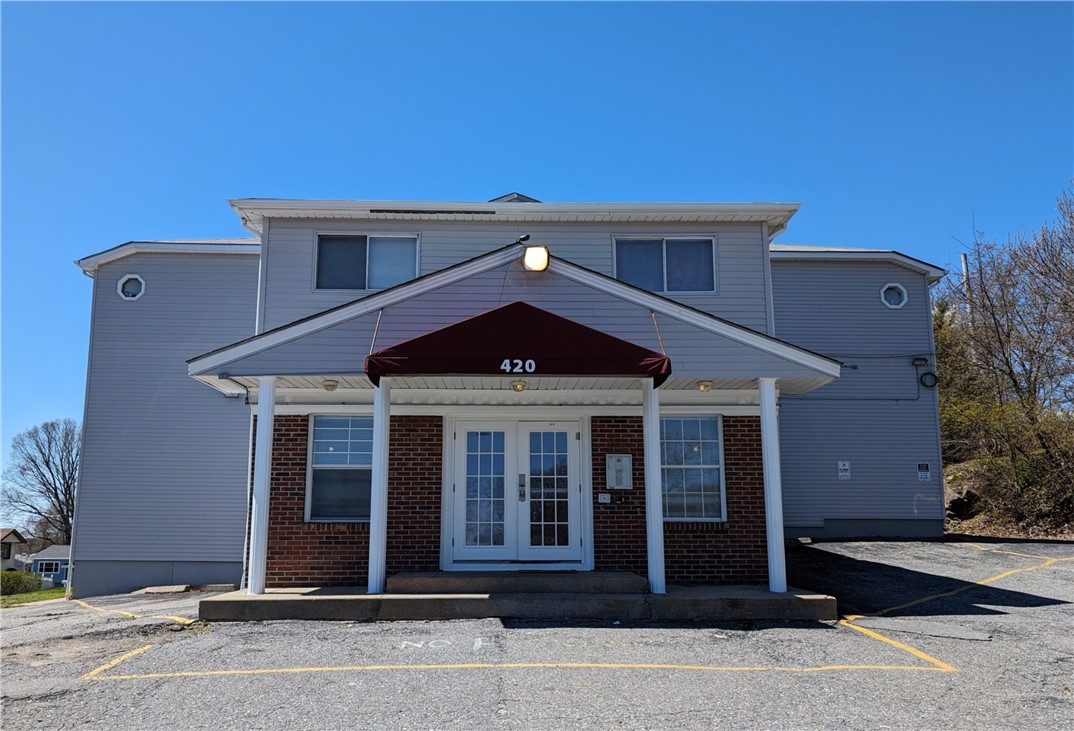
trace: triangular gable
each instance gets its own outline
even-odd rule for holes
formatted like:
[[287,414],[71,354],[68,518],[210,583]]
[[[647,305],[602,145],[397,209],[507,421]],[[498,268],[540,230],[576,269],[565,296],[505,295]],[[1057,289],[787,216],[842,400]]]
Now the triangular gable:
[[493,375],[648,376],[654,378],[654,387],[662,384],[671,373],[671,363],[668,357],[523,302],[514,302],[438,330],[377,351],[366,358],[365,371],[374,385],[385,375]]
[[[440,271],[258,335],[191,360],[188,373],[216,386],[217,374],[250,375],[277,375],[311,373],[361,374],[365,356],[379,347],[391,346],[454,324],[497,307],[504,301],[523,300],[588,327],[604,331],[645,348],[668,353],[675,360],[677,373],[683,377],[717,368],[730,376],[822,379],[823,383],[839,376],[839,362],[552,256],[547,272],[524,272],[519,261],[525,246],[511,245]],[[576,288],[573,294],[562,287],[567,283]],[[662,331],[667,349],[658,341]]]

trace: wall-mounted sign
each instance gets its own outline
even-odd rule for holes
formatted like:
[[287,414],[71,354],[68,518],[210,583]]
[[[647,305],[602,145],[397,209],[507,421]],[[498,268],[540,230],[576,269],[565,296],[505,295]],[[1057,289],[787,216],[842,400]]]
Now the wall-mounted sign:
[[629,454],[606,454],[606,488],[611,489],[632,489],[632,456]]
[[926,481],[931,481],[931,471],[929,463],[918,463],[917,467],[918,475],[918,480],[923,482]]
[[837,460],[837,474],[839,480],[851,480],[851,464],[849,460]]

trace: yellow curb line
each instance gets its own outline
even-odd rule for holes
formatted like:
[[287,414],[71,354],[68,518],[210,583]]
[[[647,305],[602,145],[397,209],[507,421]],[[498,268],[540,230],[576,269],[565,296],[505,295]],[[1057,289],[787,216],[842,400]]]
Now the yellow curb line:
[[[85,608],[104,613],[116,613],[134,619],[140,619],[144,616],[127,611],[115,609],[107,609],[94,606],[82,600],[73,599],[73,602]],[[176,616],[166,615],[149,615],[145,618],[164,619],[185,625],[194,624],[196,620]]]
[[116,658],[94,669],[82,676],[82,680],[90,680],[99,679],[97,676],[101,673],[116,666],[125,661],[154,647],[154,644],[148,644],[141,647],[123,654]]

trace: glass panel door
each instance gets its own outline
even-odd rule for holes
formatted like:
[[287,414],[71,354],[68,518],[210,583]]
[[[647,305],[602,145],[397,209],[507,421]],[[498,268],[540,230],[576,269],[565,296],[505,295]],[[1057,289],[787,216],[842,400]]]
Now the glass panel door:
[[527,494],[519,532],[519,559],[524,560],[568,561],[581,559],[580,484],[578,461],[578,422],[519,422],[519,452],[522,456],[520,468],[526,470],[519,476],[525,480]]
[[456,449],[453,555],[456,560],[511,560],[516,557],[517,523],[512,501],[518,501],[509,489],[509,476],[514,473],[516,460],[515,424],[510,422],[458,422],[455,434]]

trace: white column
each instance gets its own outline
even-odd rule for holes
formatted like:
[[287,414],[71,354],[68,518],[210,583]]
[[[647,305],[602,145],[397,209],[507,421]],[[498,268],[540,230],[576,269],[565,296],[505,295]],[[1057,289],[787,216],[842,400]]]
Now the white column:
[[369,563],[367,592],[371,594],[383,593],[385,588],[386,572],[386,548],[388,469],[390,402],[390,379],[383,376],[374,391],[371,492],[369,543]]
[[776,378],[761,378],[759,388],[762,447],[769,583],[770,591],[780,593],[787,591],[781,479],[781,469],[777,407]]
[[663,498],[660,447],[660,416],[658,391],[654,388],[652,379],[643,379],[643,430],[646,518],[648,578],[651,593],[665,594]]
[[269,500],[273,446],[274,408],[276,382],[274,376],[259,379],[251,519],[250,532],[248,586],[248,594],[264,594],[267,556]]

